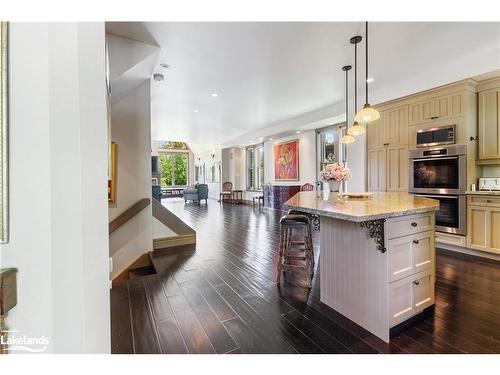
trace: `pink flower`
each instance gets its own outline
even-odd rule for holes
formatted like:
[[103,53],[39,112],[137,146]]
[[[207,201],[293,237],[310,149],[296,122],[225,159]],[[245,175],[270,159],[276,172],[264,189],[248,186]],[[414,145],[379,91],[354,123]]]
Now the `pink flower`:
[[351,177],[351,171],[340,162],[335,162],[337,163],[327,164],[324,168],[320,173],[320,180],[324,182],[333,181],[348,181]]

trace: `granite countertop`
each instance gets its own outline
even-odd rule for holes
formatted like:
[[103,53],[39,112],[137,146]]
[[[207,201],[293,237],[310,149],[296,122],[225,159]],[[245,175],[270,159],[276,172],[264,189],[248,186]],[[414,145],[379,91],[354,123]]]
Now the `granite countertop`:
[[322,199],[321,193],[313,192],[299,192],[290,199],[284,204],[284,208],[289,209],[295,208],[303,211],[320,215],[348,221],[359,222],[407,215],[433,211],[439,208],[439,202],[436,200],[417,196],[407,193],[396,193],[374,192],[372,198],[353,198],[339,197],[337,193],[330,193],[328,199]]
[[466,194],[469,195],[485,195],[496,196],[500,196],[500,191],[467,191]]

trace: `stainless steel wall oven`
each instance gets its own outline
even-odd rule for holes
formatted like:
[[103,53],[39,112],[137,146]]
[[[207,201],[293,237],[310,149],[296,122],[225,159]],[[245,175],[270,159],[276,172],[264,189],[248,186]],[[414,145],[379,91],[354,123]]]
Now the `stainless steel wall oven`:
[[467,186],[466,173],[467,169],[466,160],[466,154],[467,150],[465,145],[451,145],[449,146],[410,150],[409,155],[409,191],[415,194],[439,200],[440,207],[436,214],[436,230],[442,232],[462,235],[466,235],[466,194]]

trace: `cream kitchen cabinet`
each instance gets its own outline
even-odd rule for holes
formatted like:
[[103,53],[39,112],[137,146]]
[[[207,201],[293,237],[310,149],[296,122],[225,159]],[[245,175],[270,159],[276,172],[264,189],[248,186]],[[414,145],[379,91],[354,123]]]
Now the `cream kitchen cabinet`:
[[368,166],[368,189],[371,191],[407,191],[408,186],[408,105],[402,105],[380,111],[380,119],[368,124],[367,128]]
[[384,147],[381,148],[368,150],[368,191],[387,191],[387,149]]
[[435,282],[434,270],[430,267],[429,269],[389,284],[389,312],[390,326],[392,327],[406,320],[410,317],[422,311],[426,308],[434,304],[435,300],[434,284]]
[[500,196],[468,195],[467,220],[467,246],[470,248],[500,254]]
[[368,191],[408,191],[408,146],[397,146],[395,147],[384,147],[368,150]]
[[481,161],[490,161],[493,163],[500,163],[500,87],[483,91],[478,93],[478,134],[479,146],[478,159]]
[[408,145],[408,105],[398,107],[380,111],[380,119],[367,124],[367,143],[369,149],[389,146],[393,147],[397,146]]
[[408,191],[408,164],[409,166],[408,157],[408,146],[398,146],[396,147],[391,147],[387,148],[387,178],[386,185],[388,191]]
[[397,280],[425,270],[434,266],[434,256],[435,238],[433,230],[399,238],[393,239],[388,241],[388,259],[389,281],[392,282]]
[[367,124],[367,144],[369,149],[373,149],[385,147],[389,141],[388,140],[388,131],[386,126],[387,112],[380,112],[380,117],[378,120],[371,122]]
[[409,104],[409,125],[415,125],[436,120],[441,120],[462,115],[464,111],[463,106],[463,93],[456,93],[452,94],[448,94],[429,98]]

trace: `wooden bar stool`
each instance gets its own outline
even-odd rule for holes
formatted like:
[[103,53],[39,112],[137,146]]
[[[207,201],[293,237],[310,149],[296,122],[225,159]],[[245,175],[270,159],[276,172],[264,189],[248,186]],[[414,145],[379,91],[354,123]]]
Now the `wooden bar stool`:
[[[280,285],[281,275],[282,271],[288,271],[297,268],[305,268],[308,289],[310,288],[314,270],[314,255],[312,239],[310,219],[306,215],[290,214],[286,214],[280,220],[280,234],[279,253],[277,271],[277,285]],[[295,231],[300,231],[303,237],[303,241],[291,241]],[[304,261],[304,264],[297,264],[292,261]]]

